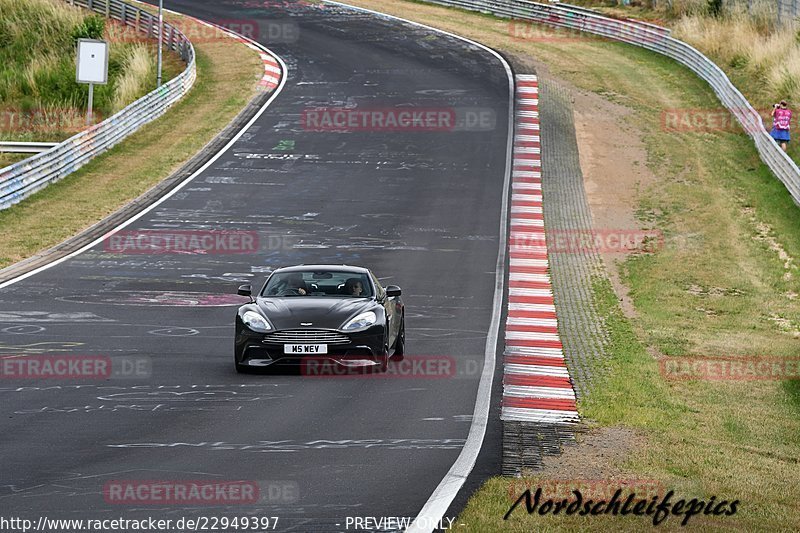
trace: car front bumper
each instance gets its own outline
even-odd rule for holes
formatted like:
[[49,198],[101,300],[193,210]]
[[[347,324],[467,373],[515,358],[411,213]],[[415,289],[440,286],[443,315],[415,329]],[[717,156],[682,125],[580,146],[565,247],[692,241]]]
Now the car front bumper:
[[380,365],[385,357],[385,335],[383,326],[377,325],[360,332],[344,332],[336,330],[328,330],[338,333],[340,337],[346,337],[346,342],[329,343],[325,342],[308,342],[308,344],[326,344],[326,354],[286,354],[284,348],[286,344],[304,344],[300,340],[289,342],[276,340],[275,337],[287,330],[279,330],[268,333],[254,332],[237,321],[235,344],[235,356],[237,364],[253,367],[284,366],[300,366],[312,371],[320,365],[335,363],[343,367],[359,367]]

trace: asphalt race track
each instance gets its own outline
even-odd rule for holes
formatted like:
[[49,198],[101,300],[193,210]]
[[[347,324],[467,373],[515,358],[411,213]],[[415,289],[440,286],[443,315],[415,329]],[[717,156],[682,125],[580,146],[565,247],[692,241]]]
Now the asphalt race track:
[[[346,517],[415,517],[457,458],[469,431],[492,317],[508,146],[509,80],[501,62],[488,52],[454,37],[339,7],[289,2],[222,2],[186,0],[168,3],[170,8],[212,21],[255,20],[266,33],[256,36],[288,64],[288,80],[280,96],[234,146],[177,193],[124,230],[179,231],[232,230],[256,232],[259,246],[248,253],[170,254],[119,253],[104,244],[0,290],[0,356],[83,355],[112,357],[115,370],[137,361],[139,374],[102,380],[3,379],[0,384],[2,472],[0,503],[4,515],[57,518],[279,516],[278,531],[344,531]],[[235,374],[232,358],[234,312],[244,298],[236,296],[236,286],[248,282],[259,288],[272,267],[302,263],[342,263],[369,266],[385,284],[401,285],[406,306],[407,359],[451,361],[437,374],[373,378]],[[249,480],[261,487],[258,503],[209,505],[123,504],[105,501],[103,487],[118,480]],[[307,123],[309,110],[357,107],[361,109],[427,109],[458,119],[454,127],[422,131],[374,127],[344,131],[316,131]],[[492,432],[486,446],[499,446],[499,434]]]

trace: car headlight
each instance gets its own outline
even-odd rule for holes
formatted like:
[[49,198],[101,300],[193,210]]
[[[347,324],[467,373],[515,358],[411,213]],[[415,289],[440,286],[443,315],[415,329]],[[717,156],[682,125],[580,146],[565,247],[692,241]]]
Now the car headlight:
[[342,330],[356,330],[365,328],[371,326],[377,322],[377,316],[374,311],[369,311],[357,315],[347,322],[342,328]]
[[245,325],[252,330],[258,332],[266,332],[272,329],[270,325],[264,317],[255,311],[249,310],[242,313],[242,320]]

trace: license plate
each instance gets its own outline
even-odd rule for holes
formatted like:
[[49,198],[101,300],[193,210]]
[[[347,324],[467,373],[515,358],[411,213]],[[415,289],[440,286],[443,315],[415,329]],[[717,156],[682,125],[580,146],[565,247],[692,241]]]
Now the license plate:
[[327,344],[286,344],[284,347],[284,354],[303,355],[308,355],[327,354]]

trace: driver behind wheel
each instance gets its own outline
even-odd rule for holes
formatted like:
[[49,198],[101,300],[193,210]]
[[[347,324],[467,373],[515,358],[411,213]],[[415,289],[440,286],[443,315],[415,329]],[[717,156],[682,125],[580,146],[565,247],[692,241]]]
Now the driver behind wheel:
[[295,290],[301,295],[305,295],[308,293],[308,289],[304,280],[301,273],[294,273],[287,277],[286,282],[286,288]]

